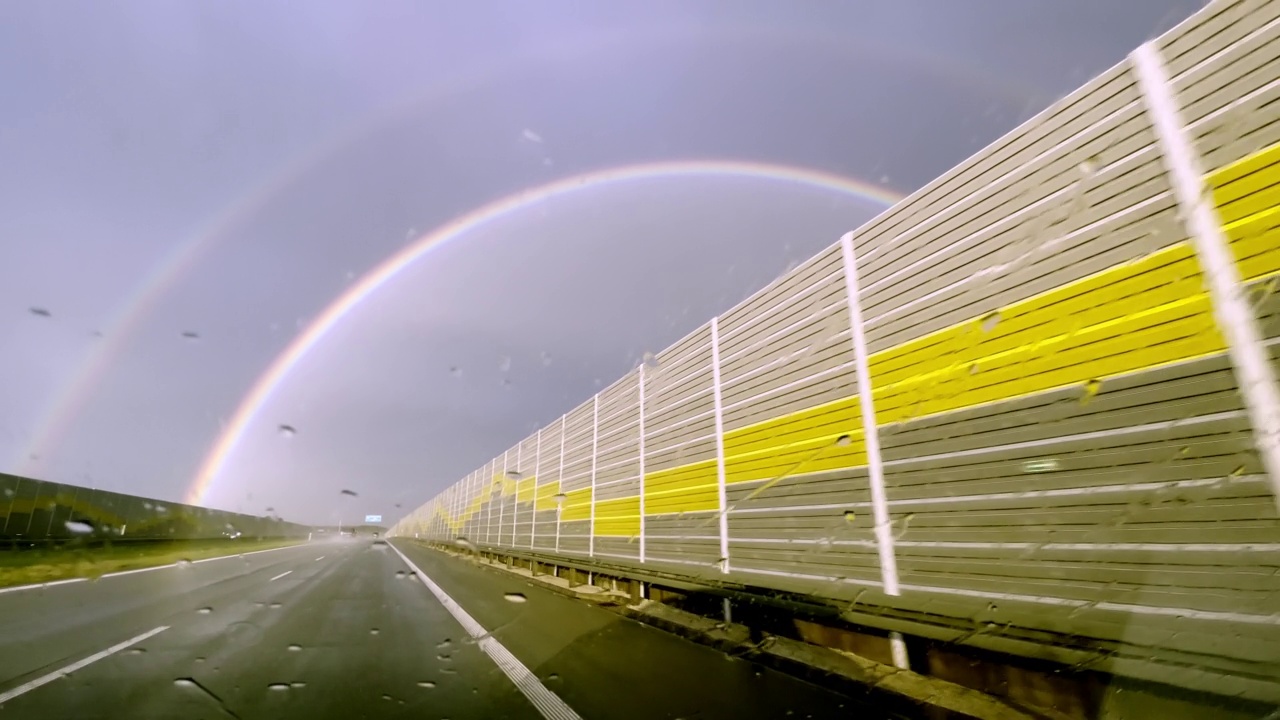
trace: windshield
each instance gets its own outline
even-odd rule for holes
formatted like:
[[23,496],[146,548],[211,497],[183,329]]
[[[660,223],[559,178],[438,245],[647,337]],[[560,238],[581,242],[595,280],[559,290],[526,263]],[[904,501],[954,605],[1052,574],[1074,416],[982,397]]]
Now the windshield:
[[0,7],[0,476],[0,718],[829,718],[1265,718],[1280,705],[1280,518],[1280,2],[720,2],[68,2]]

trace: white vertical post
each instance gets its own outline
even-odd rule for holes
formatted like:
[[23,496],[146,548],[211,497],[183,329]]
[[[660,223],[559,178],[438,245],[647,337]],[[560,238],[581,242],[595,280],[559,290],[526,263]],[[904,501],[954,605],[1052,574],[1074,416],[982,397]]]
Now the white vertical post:
[[900,632],[894,631],[889,632],[889,639],[892,659],[895,667],[902,669],[910,669],[909,658],[904,638]]
[[712,359],[712,372],[714,411],[714,425],[717,463],[717,471],[719,540],[720,552],[719,567],[724,574],[730,572],[730,563],[728,541],[725,460],[724,453],[724,434],[719,342],[718,317],[712,317],[710,327]]
[[642,361],[638,373],[638,392],[639,414],[638,441],[639,463],[638,461],[639,484],[639,562],[644,563],[646,559],[645,502],[646,471],[645,466],[645,366]]
[[492,512],[494,501],[493,493],[494,477],[494,471],[496,468],[496,458],[484,466],[484,474],[483,483],[489,497],[485,504],[486,508],[485,527],[485,540],[487,544],[491,541],[492,519]]
[[870,375],[863,319],[861,314],[856,259],[853,242],[853,232],[842,235],[841,243],[848,310],[850,318],[851,334],[867,464],[872,501],[878,554],[884,592],[892,597],[900,594],[896,557],[888,510],[873,393]]
[[505,487],[508,477],[508,451],[504,451],[502,462],[502,471],[498,485],[499,499],[499,511],[498,544],[500,547],[503,543],[503,528],[505,517]]
[[1251,422],[1254,441],[1269,479],[1274,501],[1280,506],[1280,394],[1259,329],[1220,220],[1204,182],[1204,176],[1197,153],[1187,133],[1163,62],[1155,45],[1149,41],[1134,51],[1131,57],[1149,116],[1162,151],[1162,158],[1204,276],[1216,322],[1224,337],[1238,386]]
[[531,550],[534,546],[534,541],[536,534],[537,511],[538,489],[538,481],[540,472],[541,450],[541,440],[542,428],[539,428],[536,434],[535,447],[535,460],[533,470],[533,491],[531,500],[530,523],[530,535],[529,546]]
[[594,556],[594,549],[596,494],[597,457],[598,441],[598,426],[599,392],[593,398],[593,417],[590,484],[591,489],[590,502],[589,545],[588,552],[589,556]]
[[559,486],[556,501],[556,522],[555,551],[559,552],[560,547],[561,525],[561,519],[563,508],[563,503],[565,494],[564,489],[563,476],[565,461],[565,448],[567,421],[567,414],[562,416],[561,431],[559,454],[559,467],[557,479]]

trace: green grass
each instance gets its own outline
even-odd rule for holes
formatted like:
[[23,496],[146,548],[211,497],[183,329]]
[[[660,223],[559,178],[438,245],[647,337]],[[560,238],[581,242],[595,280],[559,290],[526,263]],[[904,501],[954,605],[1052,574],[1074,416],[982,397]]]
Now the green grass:
[[170,564],[183,560],[196,560],[213,557],[238,555],[242,553],[301,544],[302,540],[292,539],[250,540],[167,541],[151,543],[117,543],[110,546],[89,548],[67,546],[56,548],[0,552],[0,587],[35,584],[73,578],[95,578],[108,573]]

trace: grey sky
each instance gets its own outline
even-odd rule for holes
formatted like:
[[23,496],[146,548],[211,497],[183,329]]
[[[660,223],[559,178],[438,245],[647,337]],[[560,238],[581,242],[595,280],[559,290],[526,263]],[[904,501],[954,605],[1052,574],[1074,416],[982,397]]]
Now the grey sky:
[[[0,365],[0,470],[179,500],[220,429],[251,385],[296,333],[351,282],[416,236],[493,199],[577,173],[642,162],[715,158],[805,166],[910,192],[1199,7],[1200,2],[935,2],[285,3],[7,2],[0,14]],[[255,513],[270,505],[291,519],[318,520],[411,507],[632,367],[642,352],[659,349],[872,215],[875,205],[831,191],[764,179],[696,177],[628,182],[587,190],[521,211],[429,255],[355,312],[282,385],[227,466],[210,502]],[[121,322],[122,311],[177,248],[196,248],[163,293]],[[78,393],[67,393],[100,342],[114,352]],[[292,439],[276,433],[278,422],[298,427]],[[121,337],[94,336],[127,325]]]

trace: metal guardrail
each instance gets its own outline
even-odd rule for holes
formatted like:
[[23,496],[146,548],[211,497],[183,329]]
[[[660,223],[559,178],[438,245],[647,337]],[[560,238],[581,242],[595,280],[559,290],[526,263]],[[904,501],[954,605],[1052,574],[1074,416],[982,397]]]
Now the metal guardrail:
[[1009,134],[446,490],[397,523],[391,533],[448,541],[461,536],[480,548],[521,549],[809,594],[847,604],[849,618],[895,630],[949,626],[956,641],[1211,692],[1280,703],[1280,529],[1276,489],[1280,480],[1280,294],[1280,2],[1216,2]]

